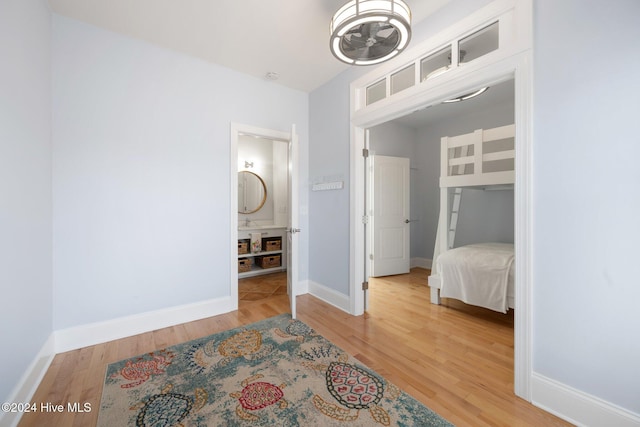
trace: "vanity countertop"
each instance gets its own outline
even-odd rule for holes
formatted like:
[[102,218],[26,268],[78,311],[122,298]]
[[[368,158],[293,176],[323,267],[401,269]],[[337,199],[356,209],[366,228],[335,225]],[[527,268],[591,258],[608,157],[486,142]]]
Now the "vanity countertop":
[[278,225],[253,225],[251,226],[239,226],[238,229],[240,231],[264,230],[267,229],[286,229],[286,226]]

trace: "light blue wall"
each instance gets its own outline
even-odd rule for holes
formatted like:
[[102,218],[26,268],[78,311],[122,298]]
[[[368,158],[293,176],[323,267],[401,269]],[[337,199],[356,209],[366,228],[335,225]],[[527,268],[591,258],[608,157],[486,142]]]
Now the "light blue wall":
[[51,82],[50,13],[44,0],[33,1],[12,0],[0,2],[0,130],[0,291],[0,337],[3,349],[0,366],[0,401],[7,401],[23,373],[35,358],[52,332],[51,253],[52,249],[51,200]]
[[[300,182],[307,183],[308,131],[308,95],[268,81],[247,76],[234,71],[66,18],[53,15],[53,138],[54,328],[59,329],[230,295],[230,211],[231,196],[230,187],[230,157],[230,121],[287,132],[295,122],[300,138]],[[301,233],[300,280],[308,277],[308,234]],[[301,229],[307,230],[307,189],[304,185],[300,192]]]
[[433,260],[433,254],[439,217],[439,206],[440,190],[439,186],[440,170],[440,139],[439,132],[434,133],[433,127],[429,126],[417,130],[418,143],[415,150],[415,155],[417,168],[416,175],[421,189],[416,195],[419,212],[419,221],[416,228],[416,234],[421,237],[417,239],[412,238],[412,249],[417,257]]
[[638,78],[640,67],[640,2],[635,0],[597,1],[563,0],[539,0],[535,2],[534,87],[534,258],[533,365],[534,371],[640,414],[640,316],[638,311],[640,266],[638,261],[640,236],[640,139],[638,131],[638,119],[640,112],[640,84]]
[[320,180],[324,177],[343,176],[345,183],[344,188],[340,190],[309,192],[309,208],[310,212],[309,223],[309,279],[315,282],[347,295],[349,294],[349,205],[350,201],[349,190],[350,147],[349,142],[349,83],[358,76],[357,69],[350,69],[310,94],[309,101],[310,125],[309,142],[309,189],[314,180]]

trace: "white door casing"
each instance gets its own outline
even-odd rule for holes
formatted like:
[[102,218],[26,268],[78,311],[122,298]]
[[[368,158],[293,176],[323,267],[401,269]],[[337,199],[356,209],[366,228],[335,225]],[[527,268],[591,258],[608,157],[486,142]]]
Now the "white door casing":
[[288,218],[287,235],[287,292],[289,296],[291,313],[292,318],[296,319],[296,297],[298,293],[298,233],[300,232],[299,225],[298,198],[298,142],[297,135],[295,131],[295,125],[292,126],[289,142],[289,175],[288,186],[289,193],[288,202],[288,210],[289,214]]
[[371,201],[373,210],[371,221],[372,227],[372,265],[371,276],[376,277],[408,273],[410,269],[410,159],[406,158],[383,156],[372,156],[372,197]]

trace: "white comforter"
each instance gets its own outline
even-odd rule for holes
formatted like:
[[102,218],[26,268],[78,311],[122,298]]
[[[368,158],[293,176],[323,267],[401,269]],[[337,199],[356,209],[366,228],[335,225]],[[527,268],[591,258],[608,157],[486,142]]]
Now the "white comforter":
[[457,299],[469,304],[480,306],[504,313],[508,311],[507,289],[509,274],[514,261],[514,253],[513,244],[493,243],[485,243],[465,246],[450,250],[440,255],[437,260],[437,268],[441,277],[441,297]]

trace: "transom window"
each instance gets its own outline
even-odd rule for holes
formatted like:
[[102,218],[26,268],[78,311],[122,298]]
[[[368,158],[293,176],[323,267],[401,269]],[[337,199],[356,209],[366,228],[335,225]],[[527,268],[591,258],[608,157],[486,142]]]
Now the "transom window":
[[500,48],[500,21],[497,20],[470,34],[465,35],[452,41],[446,45],[432,51],[386,76],[382,80],[378,80],[366,87],[365,107],[417,85],[436,78],[453,69],[464,66]]

